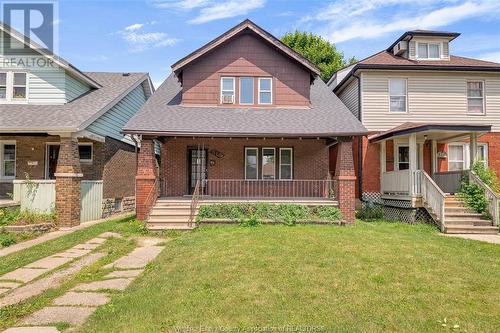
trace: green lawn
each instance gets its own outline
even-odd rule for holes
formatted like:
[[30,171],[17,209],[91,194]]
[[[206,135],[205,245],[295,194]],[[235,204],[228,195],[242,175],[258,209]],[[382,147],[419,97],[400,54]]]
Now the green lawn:
[[345,332],[489,332],[500,331],[500,246],[467,240],[443,237],[433,226],[359,222],[353,227],[325,226],[295,226],[269,225],[253,227],[228,226],[204,227],[176,238],[166,243],[166,248],[148,270],[132,284],[126,292],[114,295],[111,303],[98,309],[80,332],[167,332],[179,327],[192,327],[196,333],[201,327],[250,328],[258,326],[307,325],[324,327],[324,331]]

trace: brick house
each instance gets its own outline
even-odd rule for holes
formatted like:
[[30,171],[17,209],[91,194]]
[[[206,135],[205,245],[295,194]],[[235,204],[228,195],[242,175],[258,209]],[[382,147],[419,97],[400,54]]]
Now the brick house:
[[[168,211],[169,206],[179,206],[182,202],[157,200],[157,196],[182,199],[187,196],[229,200],[268,200],[288,202],[298,199],[323,204],[338,204],[347,223],[354,223],[354,175],[352,149],[352,137],[365,134],[365,129],[332,92],[320,78],[318,68],[251,21],[246,20],[172,65],[172,73],[143,107],[124,127],[124,133],[142,136],[136,180],[137,217],[148,220],[150,227],[167,228],[186,228],[187,213]],[[159,143],[161,154],[157,170],[154,143]],[[332,146],[337,152],[336,159],[330,159],[329,151]]]
[[8,26],[0,25],[1,44],[5,46],[15,41],[23,47],[20,52],[2,48],[0,75],[0,200],[4,201],[13,194],[15,200],[20,200],[22,205],[23,195],[16,192],[22,188],[23,179],[29,178],[40,186],[40,200],[49,205],[55,205],[60,225],[71,226],[80,223],[80,200],[89,200],[83,184],[101,186],[100,198],[92,199],[96,207],[94,217],[125,210],[134,210],[135,190],[134,184],[136,160],[135,156],[136,146],[131,136],[123,136],[120,128],[133,116],[152,94],[152,86],[147,73],[120,73],[82,72],[63,59],[50,53]]
[[500,175],[500,163],[497,158],[500,153],[500,123],[498,119],[500,112],[500,64],[451,55],[453,40],[461,34],[436,31],[417,30],[406,32],[385,50],[373,55],[335,73],[327,84],[369,131],[369,136],[355,140],[355,167],[358,180],[356,187],[356,197],[364,203],[371,202],[382,203],[388,216],[412,222],[418,219],[431,219],[437,221],[444,232],[498,233],[498,208],[496,194],[485,188],[489,203],[490,220],[483,219],[480,215],[465,209],[461,200],[453,195],[458,191],[463,177],[468,176],[473,182],[478,180],[467,171],[474,162],[481,161],[494,169]]

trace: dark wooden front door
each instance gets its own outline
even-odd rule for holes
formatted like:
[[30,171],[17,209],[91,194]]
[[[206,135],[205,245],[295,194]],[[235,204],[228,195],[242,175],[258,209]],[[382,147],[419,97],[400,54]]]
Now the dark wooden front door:
[[60,145],[48,145],[47,148],[47,178],[50,179],[55,179],[54,175],[56,171]]
[[195,188],[197,181],[199,180],[201,181],[202,191],[204,191],[206,185],[203,181],[207,179],[207,149],[189,149],[188,153],[189,173],[188,175],[189,179],[189,194],[192,194]]

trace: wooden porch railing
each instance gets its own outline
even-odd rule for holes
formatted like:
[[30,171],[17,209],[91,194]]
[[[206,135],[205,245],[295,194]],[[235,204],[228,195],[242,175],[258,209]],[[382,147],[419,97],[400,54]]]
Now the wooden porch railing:
[[382,174],[381,181],[381,190],[383,194],[406,195],[410,195],[410,170],[400,170],[398,171],[386,172]]
[[440,228],[444,233],[445,204],[445,200],[446,196],[445,194],[436,183],[425,171],[421,170],[417,170],[420,175],[421,183],[421,192],[422,200],[425,205],[432,210],[438,220],[440,224]]
[[484,194],[488,203],[488,212],[491,216],[493,220],[494,225],[499,225],[499,198],[498,194],[494,191],[479,178],[473,171],[469,171],[469,182],[479,185],[484,191]]

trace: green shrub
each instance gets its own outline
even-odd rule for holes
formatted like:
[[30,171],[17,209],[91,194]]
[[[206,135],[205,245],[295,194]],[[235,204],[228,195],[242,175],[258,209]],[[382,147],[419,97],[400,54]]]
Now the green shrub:
[[7,247],[16,243],[17,241],[14,233],[4,232],[6,231],[0,231],[0,247]]
[[494,170],[485,166],[485,164],[481,162],[475,162],[472,169],[483,182],[490,187],[493,191],[498,192],[499,190],[498,179],[496,174]]
[[317,216],[318,216],[322,219],[324,219],[330,221],[337,221],[341,219],[342,215],[340,211],[337,207],[329,206],[318,206],[316,209]]
[[241,226],[248,227],[253,227],[257,226],[261,224],[261,220],[256,217],[255,215],[251,215],[250,217],[241,219],[240,224]]
[[[476,184],[470,183],[468,177],[464,177],[462,181],[459,196],[463,198],[467,206],[471,208],[478,213],[482,214],[489,219],[488,206],[488,202],[481,187]],[[480,179],[494,191],[497,192],[499,191],[498,179],[494,170],[487,167],[481,162],[475,162],[472,169]]]
[[5,209],[0,209],[0,226],[5,225],[11,224],[19,215],[20,211],[19,209],[15,209],[3,208]]
[[364,221],[373,221],[382,220],[384,217],[384,212],[381,206],[372,204],[367,204],[361,209],[356,212],[356,217]]

